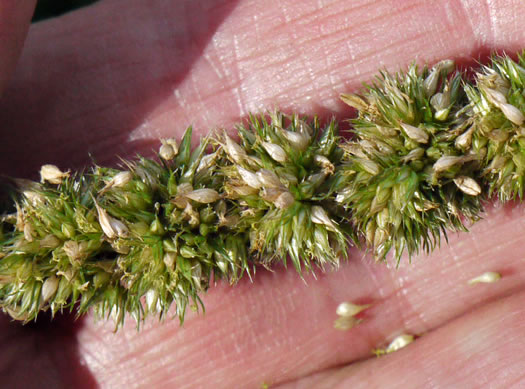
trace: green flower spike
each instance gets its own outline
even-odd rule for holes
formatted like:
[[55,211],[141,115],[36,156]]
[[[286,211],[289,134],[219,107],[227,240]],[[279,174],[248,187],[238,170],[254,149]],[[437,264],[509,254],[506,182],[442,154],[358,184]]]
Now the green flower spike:
[[410,66],[407,72],[394,75],[384,72],[360,94],[344,94],[341,99],[358,110],[349,142],[340,138],[335,119],[323,126],[317,121],[277,112],[252,117],[238,128],[239,143],[225,134],[207,137],[192,151],[191,127],[180,142],[165,138],[159,151],[160,162],[138,157],[136,162],[123,162],[121,170],[99,167],[75,175],[48,164],[41,168],[42,183],[16,179],[12,203],[4,204],[0,216],[0,307],[12,317],[25,322],[36,319],[40,311],[50,310],[52,315],[65,309],[82,314],[92,307],[99,317],[113,316],[119,326],[129,314],[139,323],[150,314],[166,317],[172,304],[182,323],[187,306],[202,307],[200,296],[208,287],[211,279],[222,278],[233,284],[246,274],[251,277],[257,265],[270,266],[279,260],[286,265],[288,257],[299,273],[319,267],[337,266],[351,244],[365,242],[379,260],[392,252],[397,261],[405,251],[410,256],[420,251],[430,252],[449,231],[463,230],[481,217],[483,200],[496,193],[502,202],[523,197],[525,165],[525,59],[521,55],[517,62],[501,55],[475,74],[475,85],[466,81],[451,61],[443,61],[431,68]]
[[[235,282],[247,268],[246,236],[230,233],[229,227],[219,224],[219,217],[226,217],[227,207],[217,191],[222,185],[219,175],[214,175],[216,167],[206,162],[204,153],[208,143],[207,138],[191,153],[191,129],[188,129],[178,149],[174,140],[165,141],[160,153],[168,159],[161,159],[162,164],[143,158],[134,163],[125,162],[127,169],[122,171],[97,167],[90,172],[71,177],[49,164],[41,169],[43,184],[19,181],[20,194],[15,214],[4,217],[0,267],[0,300],[4,309],[14,318],[25,321],[34,320],[40,311],[50,309],[52,314],[65,309],[77,309],[79,314],[92,307],[99,316],[112,315],[119,325],[123,322],[125,314],[130,314],[139,322],[148,314],[166,315],[171,305],[175,304],[177,313],[182,322],[188,303],[200,303],[199,293],[207,289],[212,274]],[[166,151],[166,145],[172,148],[170,153]]]
[[355,136],[352,141],[341,146],[345,152],[344,162],[345,180],[335,200],[349,210],[355,228],[361,232],[377,258],[383,259],[392,248],[398,260],[405,250],[411,255],[422,249],[427,252],[433,249],[447,230],[465,230],[464,219],[471,221],[477,220],[481,211],[480,197],[481,188],[474,178],[479,165],[478,156],[471,154],[466,154],[456,144],[471,131],[471,121],[464,111],[466,102],[462,87],[461,73],[453,72],[454,64],[450,61],[442,61],[431,69],[425,67],[420,71],[416,65],[412,65],[406,74],[391,75],[385,72],[361,95],[342,95],[343,101],[359,110],[358,118],[352,120]]
[[229,161],[222,169],[225,179],[225,195],[237,203],[240,223],[238,228],[250,234],[250,249],[255,261],[267,266],[277,259],[285,263],[288,256],[299,273],[304,265],[309,271],[314,263],[321,267],[326,264],[338,265],[340,256],[346,256],[349,240],[353,233],[344,217],[344,211],[334,200],[334,188],[339,174],[338,169],[342,153],[338,145],[340,141],[337,132],[337,125],[332,119],[322,131],[317,118],[311,122],[294,115],[287,117],[275,111],[268,119],[258,116],[252,116],[248,124],[237,127],[241,141],[238,145],[225,134],[222,141],[223,147]]

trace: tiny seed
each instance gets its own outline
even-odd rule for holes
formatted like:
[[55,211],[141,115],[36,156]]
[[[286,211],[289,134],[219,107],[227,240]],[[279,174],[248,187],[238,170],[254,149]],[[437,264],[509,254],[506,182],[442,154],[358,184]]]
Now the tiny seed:
[[176,155],[175,151],[171,145],[169,144],[162,144],[159,150],[159,154],[161,158],[167,161],[172,160],[175,156]]
[[494,283],[500,280],[501,278],[501,274],[496,272],[487,272],[480,275],[478,276],[469,280],[467,284],[472,285],[479,283]]
[[423,143],[424,144],[428,143],[429,139],[429,137],[428,133],[424,130],[418,127],[413,126],[405,123],[400,123],[407,136],[411,139],[419,143]]
[[459,176],[453,180],[457,187],[463,192],[468,195],[472,196],[476,196],[480,195],[481,191],[481,188],[477,182],[473,179],[469,177],[465,176]]
[[212,153],[204,156],[203,156],[200,162],[196,171],[198,173],[204,170],[210,169],[213,165],[218,156],[218,152],[216,151]]
[[318,154],[314,156],[314,162],[322,167],[324,172],[328,175],[332,175],[335,171],[335,167],[334,166],[327,157]]
[[53,297],[56,292],[58,288],[59,283],[59,279],[55,276],[53,275],[45,280],[42,286],[41,293],[41,303],[42,305],[46,303]]
[[336,310],[337,315],[344,317],[350,317],[354,316],[367,309],[371,306],[370,304],[358,305],[351,302],[341,302],[343,303],[339,304]]
[[61,184],[63,179],[69,177],[70,173],[68,172],[62,172],[57,166],[49,164],[41,166],[40,174],[42,183],[46,181],[52,184],[56,185]]
[[324,209],[320,206],[312,206],[311,213],[311,221],[316,224],[324,225],[330,229],[334,231],[338,231],[334,223],[330,218]]
[[281,146],[268,142],[262,142],[262,145],[265,150],[270,156],[273,159],[277,162],[284,163],[287,159],[287,155],[283,148]]
[[435,173],[439,173],[447,170],[452,167],[456,165],[462,164],[467,161],[472,159],[472,157],[464,156],[442,156],[434,163],[433,167],[432,167]]
[[237,170],[243,181],[249,186],[255,189],[260,189],[263,185],[256,174],[240,166],[237,166]]
[[334,328],[338,330],[345,331],[349,330],[354,327],[358,325],[362,322],[362,319],[358,319],[354,317],[350,316],[352,317],[341,316],[334,321]]
[[212,203],[218,200],[220,197],[217,191],[208,188],[204,188],[202,189],[198,189],[191,192],[185,195],[188,198],[194,201],[205,204]]
[[101,208],[95,201],[95,205],[98,215],[99,223],[104,233],[108,238],[112,239],[118,237],[127,237],[129,232],[129,231],[126,225],[120,221],[108,215],[105,209]]
[[385,350],[386,354],[391,353],[399,350],[405,347],[414,341],[415,338],[414,335],[408,334],[402,334],[398,336],[387,346]]
[[226,152],[233,162],[237,163],[238,164],[242,162],[247,156],[246,152],[245,151],[240,145],[235,142],[225,133],[224,135],[225,141],[224,148]]
[[291,193],[287,191],[284,191],[278,196],[274,202],[273,202],[276,207],[280,209],[285,209],[291,206],[295,201],[295,199]]
[[288,140],[288,142],[298,150],[300,151],[304,151],[308,146],[310,141],[310,136],[304,133],[294,132],[293,131],[281,130],[282,135],[283,134],[284,138]]

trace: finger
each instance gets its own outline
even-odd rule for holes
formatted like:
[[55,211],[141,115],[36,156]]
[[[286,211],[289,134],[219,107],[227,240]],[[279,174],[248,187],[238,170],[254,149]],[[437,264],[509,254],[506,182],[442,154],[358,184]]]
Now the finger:
[[36,0],[26,0],[22,1],[12,0],[1,0],[0,3],[0,96],[12,74],[23,46],[27,31],[35,5]]
[[521,362],[525,356],[524,346],[525,330],[525,308],[523,304],[525,293],[520,292],[495,301],[456,319],[442,327],[425,335],[403,349],[386,356],[356,363],[346,367],[333,369],[278,387],[282,389],[319,388],[377,388],[388,387],[393,389],[411,387],[463,387],[520,388],[525,384],[525,379]]

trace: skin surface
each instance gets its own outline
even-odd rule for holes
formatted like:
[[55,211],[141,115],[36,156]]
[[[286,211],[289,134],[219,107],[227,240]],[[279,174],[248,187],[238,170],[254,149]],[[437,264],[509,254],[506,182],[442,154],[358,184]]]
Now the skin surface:
[[[352,113],[337,99],[340,92],[355,91],[362,82],[370,81],[380,67],[398,71],[414,60],[431,63],[450,57],[467,66],[496,49],[513,53],[523,48],[525,4],[520,0],[407,1],[287,0],[256,1],[184,0],[174,1],[104,0],[94,6],[31,26],[16,69],[0,100],[0,173],[33,179],[41,164],[54,163],[67,170],[90,165],[90,156],[99,164],[116,164],[115,155],[131,158],[136,152],[151,156],[159,137],[178,136],[192,123],[197,133],[206,134],[210,129],[230,128],[249,113],[271,108],[343,118]],[[112,323],[95,323],[90,316],[75,322],[66,315],[51,323],[46,317],[25,327],[0,317],[0,380],[5,387],[152,388],[259,388],[263,383],[282,388],[403,388],[466,387],[517,388],[525,385],[522,363],[525,357],[525,265],[523,249],[524,207],[518,204],[488,205],[485,219],[473,226],[469,234],[450,234],[450,244],[431,254],[403,260],[400,268],[379,264],[356,249],[338,270],[299,277],[292,269],[258,270],[252,282],[243,279],[234,289],[220,282],[204,296],[205,316],[190,312],[182,329],[177,320],[160,323],[151,318],[138,334],[131,320],[115,335]],[[34,2],[0,1],[0,87],[15,65]],[[334,331],[335,309],[341,301],[374,304],[363,315],[363,324],[349,331]],[[384,346],[401,332],[423,335],[405,349],[381,358],[372,357],[371,349]],[[466,281],[487,271],[499,271],[503,277],[497,284],[468,285]]]

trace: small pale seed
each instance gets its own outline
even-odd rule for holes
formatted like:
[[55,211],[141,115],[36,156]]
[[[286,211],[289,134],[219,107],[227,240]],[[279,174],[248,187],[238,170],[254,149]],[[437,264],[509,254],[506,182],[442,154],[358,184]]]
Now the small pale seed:
[[185,209],[183,211],[183,216],[187,218],[190,225],[194,227],[198,226],[200,223],[200,219],[199,212],[196,211],[192,206],[190,202],[189,201],[186,205]]
[[436,203],[425,199],[422,203],[419,201],[414,202],[414,208],[419,212],[425,212],[432,209],[438,208],[439,204]]
[[453,180],[457,187],[463,192],[471,196],[478,196],[481,192],[481,188],[477,182],[473,179],[471,177],[463,176],[459,176]]
[[178,154],[179,148],[178,144],[176,139],[172,138],[168,138],[166,139],[161,139],[161,141],[163,144],[167,144],[171,146],[174,151],[175,155]]
[[277,188],[282,187],[282,184],[277,175],[273,172],[269,170],[265,169],[260,169],[256,174],[259,181],[262,185],[263,187],[268,188]]
[[398,336],[386,347],[385,351],[387,354],[390,353],[397,351],[405,347],[414,341],[415,338],[414,335],[408,334],[402,334]]
[[462,164],[472,158],[465,156],[442,156],[435,162],[432,168],[436,174],[447,170],[452,167],[456,165]]
[[335,168],[334,166],[327,157],[317,154],[314,157],[314,162],[323,168],[323,170],[327,175],[331,175],[335,172]]
[[158,294],[156,290],[152,289],[151,289],[146,292],[145,297],[146,305],[148,312],[152,313],[157,312],[158,304],[157,305],[158,299]]
[[232,161],[238,164],[244,161],[247,156],[246,152],[240,145],[235,142],[225,133],[224,136],[225,141],[224,148],[226,152]]
[[428,143],[429,139],[429,134],[424,130],[418,127],[417,127],[401,122],[400,124],[403,129],[408,137],[416,142],[425,144]]
[[488,101],[492,104],[498,107],[503,104],[507,104],[507,99],[504,94],[497,90],[490,88],[488,88],[484,87],[486,88],[481,88],[484,93],[485,91],[485,95]]
[[436,66],[430,71],[430,73],[425,79],[423,83],[423,85],[425,92],[426,96],[429,97],[433,95],[436,91],[440,73],[440,69]]
[[175,253],[171,252],[166,252],[163,257],[163,261],[166,266],[169,270],[174,270],[174,267],[177,255]]
[[50,234],[41,239],[39,243],[41,248],[51,248],[53,249],[59,246],[60,242],[60,240],[54,235]]
[[49,183],[57,185],[62,183],[63,179],[69,177],[70,173],[68,172],[62,172],[57,166],[49,164],[41,166],[40,174],[42,183],[47,181]]
[[276,207],[280,209],[286,209],[290,207],[295,201],[295,199],[291,193],[287,191],[284,191],[278,196],[274,202],[273,202]]
[[261,143],[266,152],[270,155],[271,158],[277,162],[284,163],[287,159],[287,155],[285,151],[281,146],[268,142],[263,142]]
[[159,154],[161,158],[167,161],[168,161],[172,160],[175,156],[176,155],[175,151],[171,145],[169,144],[162,144],[159,150]]
[[79,264],[87,258],[88,253],[87,251],[88,247],[88,243],[84,241],[79,242],[70,240],[64,243],[63,249],[66,254],[72,262],[74,264]]
[[350,317],[354,316],[367,309],[372,305],[370,304],[359,305],[351,302],[343,302],[338,305],[338,306],[336,310],[337,315],[345,317]]
[[218,200],[220,197],[218,192],[212,189],[206,188],[202,188],[204,189],[198,189],[186,194],[185,196],[190,199],[197,202],[201,203],[206,204],[212,203]]
[[474,131],[475,131],[475,127],[472,126],[466,131],[456,138],[455,142],[455,146],[459,148],[464,150],[469,148],[471,144]]
[[455,68],[455,61],[451,59],[446,59],[439,62],[435,65],[435,67],[439,67],[440,69],[441,70],[447,74],[450,74]]
[[130,182],[133,177],[133,174],[129,171],[121,171],[114,176],[109,183],[111,187],[115,187],[119,188],[124,186],[129,182]]
[[380,249],[383,244],[390,238],[390,236],[387,231],[381,228],[377,228],[374,235],[373,246],[375,250],[376,250]]
[[362,319],[358,319],[354,317],[348,317],[342,316],[337,318],[334,322],[333,327],[338,330],[345,331],[349,330],[358,325],[362,322]]
[[360,144],[353,143],[351,144],[347,144],[342,146],[345,151],[346,152],[350,154],[363,159],[364,160],[366,160],[367,156]]
[[245,183],[249,186],[255,189],[259,189],[263,187],[263,186],[258,177],[256,174],[240,166],[237,166],[237,170],[239,174]]
[[373,244],[376,230],[376,223],[373,221],[371,221],[367,223],[365,229],[365,235],[367,244],[371,245]]
[[113,219],[111,222],[114,229],[115,230],[118,237],[125,237],[129,236],[129,230],[125,224],[119,220],[117,219],[111,218]]
[[99,223],[104,233],[108,238],[112,239],[118,237],[125,237],[129,235],[129,231],[125,224],[118,220],[108,215],[105,209],[101,208],[95,201],[95,206],[97,210],[98,215]]
[[324,225],[330,229],[334,231],[338,230],[335,224],[330,218],[324,209],[320,206],[312,206],[311,211],[311,221],[316,224]]
[[58,288],[59,283],[59,279],[55,276],[53,275],[45,280],[42,286],[40,299],[42,305],[48,302],[55,294]]
[[31,190],[24,190],[22,193],[27,200],[34,206],[43,205],[46,201],[46,200],[45,196],[38,192]]
[[500,280],[501,278],[501,274],[496,272],[487,272],[480,275],[469,280],[467,284],[472,285],[479,283],[494,283]]
[[449,95],[445,93],[437,93],[431,98],[430,103],[432,107],[436,112],[434,116],[434,117],[438,116],[438,112],[443,111],[441,110],[446,110],[448,106],[450,103]]
[[258,189],[248,186],[232,186],[230,187],[229,187],[234,194],[238,196],[246,196],[253,195],[258,193]]
[[120,188],[124,186],[129,182],[130,182],[133,177],[133,174],[129,171],[122,171],[118,173],[108,182],[107,182],[103,189],[100,191],[100,195],[101,194],[107,191],[108,189],[113,188]]
[[298,150],[300,151],[304,151],[308,146],[310,141],[310,136],[307,136],[309,135],[303,133],[284,130],[281,130],[282,135],[283,134],[284,138],[288,140],[288,142]]
[[198,173],[205,170],[209,169],[215,164],[215,160],[216,160],[218,156],[218,152],[216,151],[212,153],[204,156],[203,156],[199,163],[198,167],[196,171]]
[[408,154],[403,157],[402,156],[402,161],[405,163],[415,160],[419,160],[420,159],[424,156],[425,150],[422,148],[417,148],[412,150],[408,153]]

